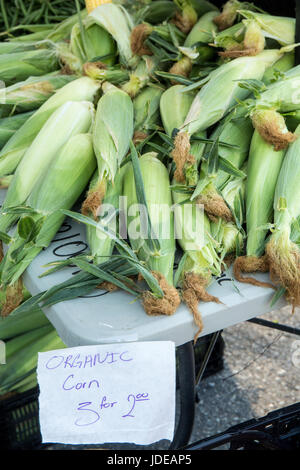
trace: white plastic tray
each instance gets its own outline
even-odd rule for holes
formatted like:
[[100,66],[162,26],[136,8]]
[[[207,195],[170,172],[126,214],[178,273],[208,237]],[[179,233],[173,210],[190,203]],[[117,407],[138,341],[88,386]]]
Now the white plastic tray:
[[[173,316],[149,316],[145,313],[141,303],[126,292],[118,291],[112,293],[96,290],[94,294],[84,298],[62,302],[44,310],[49,320],[53,324],[62,340],[69,347],[92,344],[100,344],[120,342],[139,341],[168,340],[174,341],[176,346],[183,344],[193,339],[197,329],[194,323],[192,315],[183,303]],[[207,291],[220,299],[223,304],[209,303],[200,303],[199,308],[203,317],[204,327],[201,336],[206,335],[271,311],[270,302],[274,294],[274,290],[249,285],[232,281],[230,272],[215,280]],[[25,286],[34,295],[70,278],[79,269],[69,267],[46,277],[38,278],[45,270],[44,265],[55,260],[62,259],[82,253],[89,250],[85,241],[85,229],[83,225],[67,219],[49,247],[41,253],[32,263],[25,273],[23,278]],[[268,275],[260,274],[255,276],[261,280],[268,280]],[[276,305],[276,309],[285,305],[284,300],[280,299]],[[0,191],[0,196],[3,200],[4,192]]]

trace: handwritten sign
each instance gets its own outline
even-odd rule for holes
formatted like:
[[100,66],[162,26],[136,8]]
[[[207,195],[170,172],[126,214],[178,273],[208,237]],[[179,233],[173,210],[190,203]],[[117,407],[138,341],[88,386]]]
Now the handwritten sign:
[[131,443],[142,445],[148,445],[163,439],[173,440],[175,417],[176,370],[174,343],[169,341],[121,343],[110,345],[83,346],[39,353],[38,358],[37,376],[40,390],[39,401],[40,425],[43,443],[76,444]]

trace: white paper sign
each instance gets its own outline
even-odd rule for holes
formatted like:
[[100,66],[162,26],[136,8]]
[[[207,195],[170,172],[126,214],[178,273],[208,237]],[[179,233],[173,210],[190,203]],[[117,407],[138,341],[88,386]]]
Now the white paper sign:
[[40,392],[39,401],[40,425],[43,442],[74,444],[131,443],[142,445],[148,445],[163,439],[172,440],[174,435],[176,379],[175,343],[168,341],[121,343],[106,345],[84,346],[39,353],[37,373]]

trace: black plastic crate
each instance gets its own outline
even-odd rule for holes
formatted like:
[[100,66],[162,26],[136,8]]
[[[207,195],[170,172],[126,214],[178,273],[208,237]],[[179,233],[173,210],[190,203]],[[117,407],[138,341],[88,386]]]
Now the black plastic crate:
[[215,435],[193,443],[183,448],[186,450],[216,450],[221,448],[225,450],[300,450],[300,401],[298,403],[273,411],[261,418],[248,421],[231,427],[224,432]]
[[39,389],[37,387],[21,394],[17,394],[5,399],[0,400],[0,448],[8,450],[31,449],[36,449],[40,447],[41,443],[41,438],[39,422],[38,397]]

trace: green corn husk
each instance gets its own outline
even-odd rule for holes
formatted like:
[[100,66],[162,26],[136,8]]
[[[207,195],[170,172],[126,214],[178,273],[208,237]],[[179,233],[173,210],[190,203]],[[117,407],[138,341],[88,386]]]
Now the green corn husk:
[[198,17],[196,10],[193,6],[191,0],[173,0],[178,7],[179,11],[175,13],[174,22],[176,25],[182,32],[186,34],[190,32],[194,25],[196,24]]
[[[107,226],[114,233],[116,233],[116,214],[113,215],[112,211],[119,211],[119,206],[120,198],[122,195],[123,180],[127,167],[125,164],[117,173],[113,184],[109,183],[107,187],[106,195],[103,199],[97,219],[98,222],[103,226]],[[94,264],[100,264],[109,260],[114,248],[114,240],[110,237],[106,235],[100,230],[93,226],[88,225],[86,228],[87,237],[87,241]],[[99,177],[98,171],[96,171],[92,179],[90,186],[90,191],[92,191],[97,184]],[[107,217],[113,217],[113,220],[107,220]],[[108,214],[105,210],[108,209]]]
[[46,49],[32,50],[5,54],[1,54],[0,59],[0,79],[7,85],[5,86],[12,85],[26,79],[31,76],[41,76],[59,69],[59,64],[57,54],[53,49]]
[[[254,131],[250,118],[246,115],[246,111],[241,108],[237,108],[235,113],[232,118],[224,126],[221,122],[209,137],[214,141],[219,137],[218,155],[223,159],[234,167],[239,170],[243,165],[248,156],[251,139]],[[225,183],[230,177],[229,169],[226,171],[218,166],[216,173],[210,171],[208,162],[203,162],[201,168],[206,174],[214,179],[214,184],[217,189],[221,190]],[[204,153],[208,153],[211,149],[211,144],[207,143]],[[197,189],[192,197],[193,200],[197,195]],[[229,147],[224,146],[221,144],[228,144]],[[230,146],[235,146],[234,148]]]
[[224,30],[213,35],[213,38],[211,38],[211,42],[213,42],[214,46],[225,50],[230,50],[241,44],[244,38],[246,27],[243,22],[240,22]]
[[[71,209],[82,193],[95,170],[96,164],[91,134],[77,133],[74,128],[65,141],[66,142],[61,148],[57,147],[55,153],[59,151],[40,175],[27,200],[26,205],[35,211],[31,214],[21,217],[15,233],[1,264],[1,282],[3,286],[15,284],[24,271],[41,250],[49,245],[59,229],[65,217],[61,210]],[[81,121],[82,131],[87,132],[90,125],[89,119],[84,125],[85,116],[77,105],[77,109],[71,109],[77,112]],[[49,125],[46,130],[49,131]]]
[[83,204],[82,209],[83,214],[88,216],[97,217],[97,212],[106,193],[109,182],[114,184],[114,180],[120,166],[129,149],[130,141],[133,135],[134,115],[133,104],[130,97],[124,92],[111,84],[107,83],[103,85],[104,94],[100,99],[97,106],[95,121],[93,128],[93,141],[98,167],[98,180],[93,187],[88,193],[87,197]]
[[[0,54],[8,54],[18,52],[24,52],[30,50],[34,50],[40,47],[42,48],[43,47],[43,43],[42,41],[32,42],[27,41],[23,42],[19,41],[20,42],[11,42],[7,41],[9,42],[0,42]],[[47,47],[47,43],[44,43],[45,47]]]
[[151,85],[142,90],[138,96],[134,98],[133,102],[134,110],[134,131],[143,133],[148,134],[152,130],[157,127],[159,121],[160,113],[160,102],[164,89],[160,86],[155,85]]
[[54,329],[52,331],[20,351],[13,355],[5,366],[1,367],[0,372],[0,394],[7,393],[11,386],[23,379],[37,367],[38,353],[49,351],[56,349],[64,349],[66,346],[59,337]]
[[194,133],[206,130],[211,126],[216,123],[236,104],[238,100],[242,101],[250,95],[251,90],[239,86],[239,80],[248,79],[261,80],[267,68],[279,59],[285,51],[283,50],[266,50],[253,57],[248,56],[235,59],[220,66],[210,74],[208,81],[200,90],[195,97],[184,123],[181,128],[175,139],[175,149],[184,159],[188,151],[190,138]]
[[159,64],[159,59],[154,55],[150,57],[145,55],[146,56],[141,57],[139,62],[137,66],[132,71],[129,76],[129,80],[121,86],[122,90],[129,94],[130,98],[135,98],[141,91],[144,88],[149,84],[156,71]]
[[[81,24],[77,23],[73,26],[70,41],[70,47],[73,54],[78,57],[82,64],[89,61],[97,59],[108,65],[112,65],[115,63],[116,45],[111,35],[104,29],[97,24],[93,24],[88,27],[86,25],[87,19],[83,23],[84,33],[82,38]],[[110,56],[107,58],[104,56]]]
[[218,14],[218,11],[209,11],[199,18],[199,19],[185,39],[184,46],[187,47],[191,47],[195,44],[199,42],[203,43],[207,43],[211,42],[213,33],[217,31],[217,27],[213,20]]
[[[54,112],[42,128],[27,150],[22,160],[18,166],[8,190],[2,208],[3,213],[7,208],[24,204],[38,180],[59,151],[70,138],[76,134],[89,132],[91,127],[94,114],[94,108],[91,102],[66,102]],[[2,231],[6,231],[13,222],[18,219],[18,215],[7,213],[0,217],[0,226]]]
[[15,337],[6,342],[6,361],[10,359],[14,354],[21,350],[28,345],[34,343],[38,339],[44,336],[48,333],[53,330],[53,327],[48,320],[48,325],[37,328]]
[[[275,189],[274,204],[274,228],[266,245],[266,252],[271,278],[274,282],[284,288],[287,301],[295,308],[300,305],[300,258],[299,245],[291,240],[291,232],[293,224],[297,225],[297,220],[300,214],[299,195],[299,180],[300,172],[299,157],[300,141],[299,137],[300,133],[300,126],[298,126],[295,133],[298,138],[290,145],[285,155],[280,171]],[[299,235],[299,227],[297,231]]]
[[193,7],[197,13],[199,18],[206,13],[210,11],[218,11],[218,10],[217,6],[213,4],[213,3],[206,0],[190,0],[190,2]]
[[234,216],[234,220],[229,222],[220,217],[215,220],[211,221],[211,227],[213,238],[220,244],[217,250],[222,260],[234,253],[237,255],[242,251],[245,235],[242,227],[245,221],[245,199],[247,163],[242,166],[246,176],[238,177],[232,176],[224,183],[220,193]]
[[25,378],[13,386],[10,387],[9,391],[12,392],[19,394],[23,393],[36,387],[37,387],[38,384],[36,372],[34,371],[29,375]]
[[286,151],[284,150],[278,151],[274,151],[272,147],[262,139],[258,132],[255,130],[251,143],[247,173],[247,189],[246,208],[247,230],[247,256],[254,256],[259,257],[264,254],[265,240],[269,228],[263,229],[261,228],[272,222],[273,218],[273,204],[276,184]]
[[277,80],[282,78],[285,72],[287,72],[295,66],[295,55],[294,50],[285,54],[276,62],[270,67],[266,71],[262,79],[266,86],[270,85]]
[[14,311],[10,313],[10,315],[4,318],[0,317],[0,340],[7,340],[15,337],[19,335],[22,335],[35,329],[49,324],[49,321],[42,310],[38,307],[36,307],[31,309],[27,312],[18,314]]
[[60,106],[69,101],[89,101],[93,102],[100,87],[100,83],[88,77],[82,77],[69,83],[60,89],[44,103],[24,125],[17,131],[0,152],[0,176],[4,176],[13,173],[26,152],[41,129],[46,122],[51,116]]
[[280,150],[286,147],[295,140],[295,135],[287,130],[284,116],[280,113],[287,113],[294,112],[300,109],[300,102],[298,89],[300,73],[300,66],[296,66],[287,71],[280,79],[268,86],[250,106],[250,115],[254,126],[265,140],[274,146],[274,150]]
[[[222,217],[226,222],[232,220],[232,214],[220,193],[224,188],[227,182],[234,176],[238,178],[242,176],[242,167],[248,156],[250,144],[253,133],[253,127],[250,118],[246,116],[246,111],[241,107],[236,108],[232,118],[225,123],[220,123],[213,132],[210,138],[213,142],[218,142],[215,152],[217,153],[217,163],[214,162],[213,144],[207,142],[204,152],[204,158],[201,167],[201,172],[199,180],[195,190],[191,196],[191,200],[195,200],[204,205],[206,211],[213,217]],[[228,143],[228,147],[223,145]]]
[[160,102],[160,111],[161,117],[165,131],[170,138],[173,134],[173,131],[180,128],[183,123],[186,116],[192,104],[194,97],[194,93],[180,93],[184,89],[184,85],[173,85],[165,90],[161,97]]
[[126,10],[120,5],[110,3],[102,4],[90,13],[86,21],[86,28],[93,24],[97,24],[109,33],[116,42],[119,55],[120,64],[131,67],[135,67],[137,63],[138,59],[133,55],[130,44],[130,36],[133,25],[132,19]]
[[300,109],[288,115],[285,117],[286,125],[289,131],[294,133],[296,129],[300,123]]
[[203,323],[198,307],[200,301],[208,302],[213,301],[218,302],[218,299],[208,294],[206,290],[209,285],[212,281],[212,275],[221,275],[221,263],[216,250],[217,245],[213,239],[211,232],[210,222],[201,206],[194,202],[188,201],[186,193],[173,190],[173,201],[175,205],[174,211],[175,225],[175,234],[177,241],[183,252],[183,256],[179,264],[176,276],[178,286],[182,289],[182,297],[184,301],[193,315],[195,323],[199,328],[195,336],[195,341],[203,329]]
[[141,156],[139,160],[149,216],[153,231],[160,244],[159,250],[154,250],[149,247],[147,230],[144,217],[142,220],[138,210],[138,201],[136,191],[136,185],[132,165],[128,168],[124,180],[123,194],[127,199],[128,229],[128,236],[132,247],[140,260],[144,261],[149,269],[154,272],[158,272],[167,282],[171,286],[173,286],[173,271],[175,255],[174,220],[173,214],[171,210],[172,200],[168,171],[156,156],[158,154],[150,152]]
[[163,21],[167,21],[168,19],[173,17],[177,9],[177,7],[173,1],[165,0],[157,0],[155,3],[151,2],[140,10],[140,7],[137,13],[138,19],[141,21],[150,22],[148,23],[155,24],[162,23]]
[[8,175],[6,176],[5,176],[1,178],[0,179],[0,189],[7,189],[9,186],[13,178],[13,175]]
[[239,14],[248,19],[252,19],[256,21],[262,30],[265,36],[272,39],[276,40],[279,44],[283,46],[295,43],[295,34],[296,20],[295,18],[287,17],[274,16],[253,11],[240,9],[238,11]]
[[[58,24],[51,28],[46,37],[49,40],[57,43],[57,42],[69,39],[72,31],[73,26],[78,22],[78,13],[76,13]],[[82,21],[84,21],[87,16],[87,11],[88,10],[84,9],[80,11],[80,16]]]
[[242,272],[268,271],[268,265],[265,254],[265,249],[266,237],[269,230],[269,226],[273,219],[273,206],[275,189],[278,177],[284,158],[286,150],[275,151],[270,144],[264,141],[257,131],[255,131],[252,138],[249,156],[247,175],[246,198],[246,217],[247,235],[246,256],[241,256],[236,259],[234,265],[235,276],[237,280],[257,285],[268,286],[268,282],[260,284],[256,279],[242,277]]
[[30,77],[26,80],[0,90],[0,101],[5,108],[7,107],[9,111],[17,112],[18,113],[37,109],[61,88],[70,82],[76,79],[76,75],[65,75],[56,72],[40,77]]
[[261,80],[267,68],[271,66],[282,56],[284,52],[279,50],[266,50],[253,57],[244,57],[235,59],[222,65],[210,74],[210,78],[207,84],[203,86],[196,96],[183,125],[182,129],[190,135],[198,131],[206,129],[221,119],[230,108],[236,104],[238,100],[242,101],[250,94],[249,90],[239,87],[239,80],[248,79],[252,79]]
[[[173,85],[162,94],[160,102],[160,112],[163,125],[166,132],[169,137],[172,137],[174,132],[175,132],[181,127],[193,101],[194,97],[194,93],[181,93],[185,86],[181,85]],[[197,168],[204,150],[205,144],[197,141],[193,141],[189,150],[189,161],[185,162],[181,168],[181,161],[177,159],[177,154],[172,153],[171,155],[173,158],[176,166],[175,175],[176,182],[185,183],[192,186],[197,184],[198,174]],[[196,137],[205,137],[206,133],[197,133]]]
[[29,112],[23,113],[8,117],[0,119],[0,149],[4,148],[3,147],[8,141],[23,124],[33,115],[33,111]]

